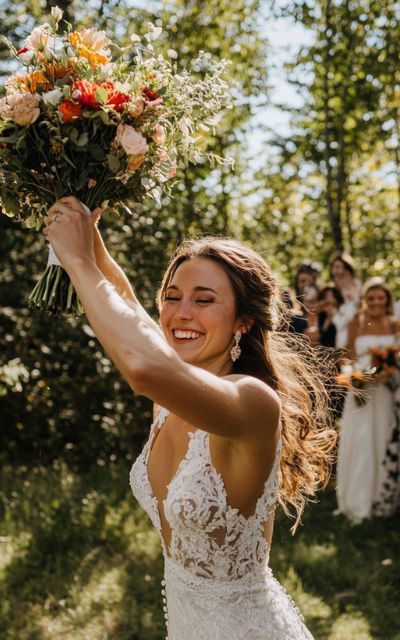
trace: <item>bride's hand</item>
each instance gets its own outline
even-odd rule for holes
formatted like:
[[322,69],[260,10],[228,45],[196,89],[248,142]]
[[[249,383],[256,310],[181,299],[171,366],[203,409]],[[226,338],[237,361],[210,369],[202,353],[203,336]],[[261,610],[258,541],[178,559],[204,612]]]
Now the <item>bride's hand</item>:
[[46,226],[43,232],[49,239],[58,258],[63,267],[67,269],[72,264],[78,260],[86,260],[96,263],[94,250],[95,238],[95,218],[86,214],[82,205],[78,199],[72,196],[68,196],[60,199],[51,206],[45,219]]

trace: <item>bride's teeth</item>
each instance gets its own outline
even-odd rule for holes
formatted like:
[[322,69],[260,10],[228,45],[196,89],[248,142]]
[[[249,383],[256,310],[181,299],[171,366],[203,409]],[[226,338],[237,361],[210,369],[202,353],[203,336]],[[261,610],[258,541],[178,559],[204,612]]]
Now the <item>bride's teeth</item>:
[[190,332],[176,330],[174,331],[175,337],[183,339],[190,339],[188,338],[194,339],[199,337],[201,335],[199,334],[194,332]]

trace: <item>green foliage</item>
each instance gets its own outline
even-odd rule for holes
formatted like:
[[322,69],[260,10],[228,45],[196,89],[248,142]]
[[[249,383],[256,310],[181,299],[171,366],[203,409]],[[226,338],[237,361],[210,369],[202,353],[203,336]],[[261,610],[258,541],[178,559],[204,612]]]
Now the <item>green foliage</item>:
[[266,229],[271,251],[278,265],[282,263],[290,280],[300,260],[307,256],[326,264],[333,251],[344,248],[353,254],[363,278],[374,275],[386,277],[392,286],[399,287],[398,272],[400,265],[400,162],[398,76],[398,49],[395,44],[400,35],[400,18],[396,2],[371,0],[336,2],[325,0],[311,2],[293,1],[286,3],[275,3],[283,7],[280,12],[298,22],[313,36],[311,44],[300,48],[298,55],[286,65],[288,78],[303,100],[301,108],[291,110],[291,134],[286,137],[271,136],[275,157],[257,177],[259,205],[249,228],[245,229],[246,236],[255,242]]

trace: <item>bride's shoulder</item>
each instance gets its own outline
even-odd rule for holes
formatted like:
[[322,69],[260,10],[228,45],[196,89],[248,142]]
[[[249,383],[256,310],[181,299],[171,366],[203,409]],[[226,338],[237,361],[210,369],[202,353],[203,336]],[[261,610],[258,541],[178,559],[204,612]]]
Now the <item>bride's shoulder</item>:
[[266,382],[253,376],[246,374],[230,374],[223,377],[225,380],[229,380],[236,384],[238,388],[238,392],[242,394],[250,403],[256,401],[268,404],[270,408],[274,408],[280,412],[281,402],[278,393]]

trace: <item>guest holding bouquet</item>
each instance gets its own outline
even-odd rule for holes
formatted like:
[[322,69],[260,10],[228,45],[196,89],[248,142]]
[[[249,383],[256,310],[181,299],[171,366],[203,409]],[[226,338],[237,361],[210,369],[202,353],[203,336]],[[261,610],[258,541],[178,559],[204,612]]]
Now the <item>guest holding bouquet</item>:
[[[398,506],[396,474],[398,461],[392,460],[396,455],[396,441],[399,424],[395,403],[396,381],[398,374],[398,358],[394,362],[394,366],[389,366],[388,352],[396,353],[400,335],[400,322],[393,317],[393,300],[391,292],[383,282],[371,282],[365,287],[362,310],[350,323],[348,349],[351,358],[355,360],[354,369],[360,372],[358,377],[361,389],[349,391],[345,403],[338,454],[337,477],[337,497],[339,510],[356,523],[373,515],[390,515]],[[361,371],[370,372],[365,375]]]

